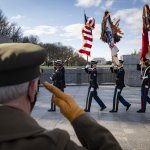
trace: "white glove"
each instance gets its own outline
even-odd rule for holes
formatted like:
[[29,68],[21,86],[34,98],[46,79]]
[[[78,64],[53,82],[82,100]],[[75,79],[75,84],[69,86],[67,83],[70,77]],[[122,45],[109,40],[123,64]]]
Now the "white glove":
[[117,89],[117,92],[121,92],[121,89]]
[[90,68],[90,65],[86,65],[85,69],[86,68]]
[[148,78],[148,76],[143,76],[142,78],[143,80]]
[[90,91],[94,91],[94,90],[93,86]]
[[149,88],[149,86],[147,85],[145,85],[145,88]]

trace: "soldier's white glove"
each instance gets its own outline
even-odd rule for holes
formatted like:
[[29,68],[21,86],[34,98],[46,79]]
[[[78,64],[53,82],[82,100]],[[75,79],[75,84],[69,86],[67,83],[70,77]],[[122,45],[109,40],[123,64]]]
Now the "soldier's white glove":
[[117,92],[121,92],[121,89],[117,89]]
[[143,80],[148,78],[148,76],[143,76],[142,78]]
[[85,69],[86,67],[87,69],[90,68],[90,65],[86,65]]
[[145,85],[145,88],[149,88],[149,86],[147,85]]
[[94,90],[93,86],[90,91],[94,91]]

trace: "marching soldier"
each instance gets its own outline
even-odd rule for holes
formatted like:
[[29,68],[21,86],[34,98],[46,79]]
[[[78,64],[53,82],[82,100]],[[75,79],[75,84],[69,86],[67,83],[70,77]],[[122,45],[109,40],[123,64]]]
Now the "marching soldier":
[[[141,89],[141,109],[136,112],[141,113],[145,113],[146,109],[146,103],[148,102],[150,105],[150,97],[149,99],[148,94],[150,83],[150,66],[149,61],[150,60],[146,59],[142,62],[144,62],[145,70],[144,68],[144,73],[142,79],[143,79]],[[141,68],[137,68],[138,70]]]
[[[40,82],[41,84],[40,79],[39,77],[38,82],[38,91],[36,92],[39,92]],[[40,68],[40,76],[43,72],[43,68]]]
[[84,109],[86,112],[90,112],[91,102],[92,104],[92,98],[94,98],[101,108],[100,111],[104,110],[106,107],[105,105],[99,97],[98,98],[97,91],[98,86],[97,81],[97,68],[96,70],[97,61],[91,61],[91,68],[89,68],[89,65],[86,66],[85,71],[87,73],[91,76],[89,78],[90,82],[89,80],[89,86],[86,102],[86,108]]
[[62,73],[62,80],[63,92],[65,87],[66,89],[65,76],[65,70],[64,66],[65,62],[62,62],[60,59],[60,64],[61,64],[60,68]]
[[[54,65],[55,65],[54,68],[54,73],[52,77],[51,78],[52,82],[53,80],[53,85],[60,89],[60,90],[64,92],[65,84],[65,69],[61,60],[57,60]],[[53,96],[52,94],[51,103],[51,108],[47,111],[56,111],[56,107],[54,103],[53,102]]]
[[121,94],[122,91],[125,86],[124,82],[124,78],[125,72],[123,68],[123,61],[121,60],[119,60],[120,66],[119,66],[116,68],[112,67],[110,68],[111,72],[116,74],[116,86],[114,91],[113,104],[113,109],[109,112],[117,112],[118,110],[119,101],[126,107],[126,111],[128,110],[131,105],[131,104],[126,101]]

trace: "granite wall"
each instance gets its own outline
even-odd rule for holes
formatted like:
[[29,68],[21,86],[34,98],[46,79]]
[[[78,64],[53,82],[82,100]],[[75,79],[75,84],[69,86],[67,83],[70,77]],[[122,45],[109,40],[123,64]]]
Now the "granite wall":
[[[75,85],[83,85],[88,83],[88,74],[85,73],[84,68],[69,68],[65,69],[65,75],[66,83],[72,85],[70,84]],[[114,84],[115,80],[115,75],[110,72],[109,67],[105,68],[97,68],[98,76],[98,78],[97,79],[99,84]],[[49,69],[51,68],[47,69],[43,69],[43,73],[42,73],[40,78],[41,82],[42,83],[47,80],[47,81],[51,82],[50,79],[50,75],[51,77],[53,73],[53,69]]]
[[[125,84],[128,86],[132,86],[134,87],[141,86],[140,71],[137,71],[136,67],[139,62],[139,56],[135,55],[123,55],[122,58],[124,60],[125,78]],[[66,78],[66,83],[70,85],[83,85],[88,83],[88,75],[85,73],[84,68],[66,68],[65,76]],[[97,68],[98,74],[98,83],[101,84],[115,84],[115,75],[110,72],[110,66],[108,67],[99,67]],[[46,81],[52,82],[50,80],[50,75],[51,77],[53,73],[53,69],[51,68],[47,68],[49,69],[43,69],[43,74],[42,72],[40,79],[42,84],[45,80]]]
[[126,85],[135,87],[140,86],[141,86],[142,79],[141,81],[140,77],[141,75],[140,71],[137,70],[137,64],[139,63],[140,57],[141,56],[135,55],[123,55],[122,57],[124,61],[125,77],[125,81]]

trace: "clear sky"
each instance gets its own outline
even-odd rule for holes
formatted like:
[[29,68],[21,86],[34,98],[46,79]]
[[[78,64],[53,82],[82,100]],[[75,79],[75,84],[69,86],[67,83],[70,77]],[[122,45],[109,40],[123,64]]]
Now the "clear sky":
[[0,0],[0,7],[10,22],[15,22],[22,27],[24,35],[29,35],[31,34],[38,35],[41,42],[46,43],[51,43],[60,42],[64,45],[72,46],[76,52],[82,46],[82,42],[81,29],[83,25],[84,21],[83,14],[85,9],[86,14],[90,17],[94,17],[96,21],[96,27],[93,33],[94,42],[91,51],[91,58],[98,57],[103,57],[108,60],[111,60],[111,55],[110,50],[107,44],[102,42],[100,39],[101,26],[100,23],[101,23],[103,14],[106,9],[111,12],[112,18],[116,17],[121,19],[120,26],[124,33],[123,37],[119,43],[116,44],[119,49],[119,56],[126,54],[131,54],[135,50],[139,50],[141,47],[142,22],[142,13],[143,5],[147,2],[150,6],[150,0]]

